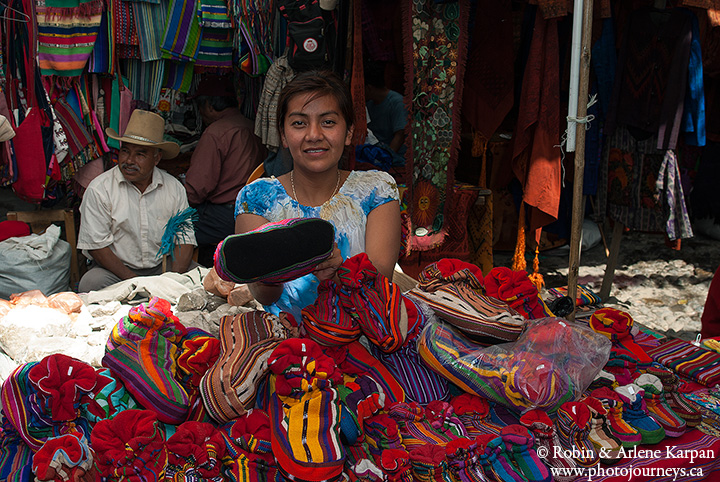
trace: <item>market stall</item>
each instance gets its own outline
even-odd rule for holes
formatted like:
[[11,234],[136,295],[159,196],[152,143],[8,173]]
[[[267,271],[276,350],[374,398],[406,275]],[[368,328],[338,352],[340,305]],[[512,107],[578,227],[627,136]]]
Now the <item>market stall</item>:
[[[720,356],[711,349],[641,330],[627,313],[602,307],[600,297],[577,283],[579,232],[573,230],[570,286],[545,291],[537,264],[542,232],[560,220],[565,167],[561,145],[566,55],[570,2],[302,1],[83,2],[15,0],[3,9],[2,115],[11,122],[16,137],[1,144],[0,178],[22,198],[39,203],[65,198],[77,205],[87,184],[86,166],[112,167],[120,143],[104,131],[122,132],[135,108],[160,113],[165,120],[165,138],[180,145],[181,157],[161,166],[181,179],[201,130],[201,116],[188,96],[205,76],[221,74],[242,84],[242,111],[255,122],[255,132],[277,163],[265,168],[284,166],[275,110],[280,90],[301,70],[325,67],[347,75],[358,115],[348,167],[387,168],[403,188],[403,248],[400,262],[419,282],[407,288],[388,281],[363,257],[346,259],[344,284],[303,309],[302,320],[272,315],[240,291],[220,290],[205,268],[133,279],[90,293],[26,293],[0,302],[4,422],[0,447],[0,477],[4,480],[186,479],[239,480],[631,480],[701,480],[720,468],[716,382]],[[712,59],[720,23],[715,2],[682,2],[686,7],[603,2],[575,4],[576,19],[585,14],[584,68],[589,70],[590,19],[594,20],[593,84],[581,86],[599,94],[595,122],[579,107],[574,120],[590,127],[576,139],[585,159],[575,170],[573,225],[582,219],[576,202],[584,195],[599,195],[599,218],[609,214],[617,226],[664,232],[674,247],[690,235],[681,167],[701,158],[706,138],[716,140],[718,124],[703,99],[703,64],[716,69]],[[367,153],[363,61],[384,61],[386,82],[403,94],[407,111],[405,165],[381,164],[382,157],[356,159]],[[658,17],[676,27],[657,49],[675,60],[644,66],[662,93],[632,77],[637,45],[654,36],[633,34],[630,24],[645,32]],[[494,266],[491,245],[510,224],[516,255],[513,266]],[[642,95],[675,100],[638,120],[628,95],[635,86]],[[497,224],[492,207],[503,191],[513,218]],[[531,274],[526,273],[525,248],[537,254]]]

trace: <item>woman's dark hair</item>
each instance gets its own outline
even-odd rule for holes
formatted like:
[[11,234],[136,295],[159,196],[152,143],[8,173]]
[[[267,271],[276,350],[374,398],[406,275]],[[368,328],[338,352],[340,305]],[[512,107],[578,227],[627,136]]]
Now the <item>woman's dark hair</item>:
[[287,84],[280,93],[277,111],[277,127],[279,132],[283,132],[283,123],[288,110],[289,102],[296,96],[310,93],[314,94],[308,100],[308,102],[329,94],[336,99],[340,108],[340,113],[346,122],[348,128],[354,124],[354,109],[351,95],[347,86],[339,76],[331,71],[320,71],[314,70],[300,73]]

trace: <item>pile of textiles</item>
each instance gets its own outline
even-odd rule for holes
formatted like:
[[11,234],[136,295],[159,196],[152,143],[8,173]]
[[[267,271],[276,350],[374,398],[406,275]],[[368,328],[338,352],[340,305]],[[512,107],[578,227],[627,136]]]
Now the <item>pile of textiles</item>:
[[[553,318],[533,319],[529,316],[538,306],[518,275],[495,273],[495,292],[507,302],[488,294],[488,281],[476,268],[451,259],[429,266],[421,278],[420,294],[403,293],[361,254],[342,263],[337,281],[324,281],[315,304],[303,309],[303,326],[295,326],[290,318],[256,310],[222,318],[218,337],[180,323],[166,300],[155,298],[134,308],[116,324],[107,341],[101,368],[59,353],[18,367],[2,385],[3,424],[0,439],[0,479],[14,481],[119,480],[304,481],[368,480],[373,481],[553,481],[552,469],[573,469],[625,463],[623,449],[683,436],[695,426],[710,434],[714,427],[711,418],[680,392],[678,376],[655,361],[629,366],[626,353],[641,349],[627,332],[633,321],[619,312],[600,313],[588,328]],[[487,347],[469,338],[513,337],[499,326],[519,329],[509,356],[525,360],[525,368],[506,374],[505,396],[519,403],[508,403],[471,386],[469,372],[449,371],[435,359],[427,335],[449,329],[455,338],[444,350],[482,350]],[[621,364],[598,366],[587,358],[593,344],[606,347]],[[463,307],[453,311],[440,301],[449,299]],[[570,389],[560,372],[573,378],[577,391]],[[714,446],[710,438],[692,440]],[[571,356],[571,351],[583,352],[586,358]],[[421,300],[422,295],[434,300],[431,306]],[[556,349],[573,344],[577,350]],[[556,475],[555,481],[575,479]],[[552,404],[538,403],[552,397]]]

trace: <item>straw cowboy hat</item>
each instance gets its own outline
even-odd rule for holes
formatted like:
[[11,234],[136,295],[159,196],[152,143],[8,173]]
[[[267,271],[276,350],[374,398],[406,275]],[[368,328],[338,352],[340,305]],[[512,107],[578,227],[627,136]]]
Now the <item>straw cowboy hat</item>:
[[159,148],[162,152],[164,158],[171,159],[177,156],[180,149],[179,145],[174,142],[163,141],[164,128],[165,122],[162,117],[152,112],[137,109],[132,112],[123,136],[118,135],[114,129],[110,128],[106,128],[106,134],[111,138],[122,142],[145,146],[150,146]]

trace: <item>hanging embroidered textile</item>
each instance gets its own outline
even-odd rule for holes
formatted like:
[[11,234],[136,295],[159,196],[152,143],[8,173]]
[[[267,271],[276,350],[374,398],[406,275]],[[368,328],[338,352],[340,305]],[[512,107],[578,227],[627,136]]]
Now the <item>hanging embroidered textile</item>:
[[142,2],[135,2],[134,7],[135,21],[137,28],[141,60],[146,61],[162,60],[161,44],[166,25],[167,17],[168,1],[158,3]]
[[626,127],[618,127],[613,135],[608,139],[601,168],[600,187],[598,194],[599,213],[607,212],[610,218],[621,223],[630,229],[651,232],[665,232],[671,241],[693,236],[682,188],[677,158],[673,150],[660,150],[656,149],[657,135],[640,141],[636,139]]
[[135,59],[140,58],[139,42],[138,31],[135,24],[134,17],[134,3],[121,0],[111,0],[112,6],[116,48],[116,54],[118,58],[131,58]]
[[66,137],[67,144],[70,154],[63,159],[59,164],[63,179],[69,179],[83,166],[94,159],[96,159],[101,156],[96,147],[91,134],[88,132],[83,123],[64,99],[58,99],[55,103],[54,108],[56,117]]
[[[54,154],[56,162],[61,166],[66,157],[69,153],[69,149],[67,137],[59,121],[52,103],[50,96],[47,92],[49,90],[46,86],[46,94],[45,92],[46,99],[50,107],[49,108],[51,118],[53,133]],[[46,84],[50,83],[46,80],[50,78],[45,78]]]
[[194,62],[197,57],[200,40],[200,24],[198,14],[198,10],[199,4],[198,0],[186,0],[182,1],[173,2],[168,12],[166,27],[161,47],[163,58]]
[[55,114],[66,136],[68,146],[71,155],[66,158],[72,164],[75,171],[88,162],[100,156],[96,148],[92,137],[82,121],[64,99],[58,99],[54,105]]
[[432,0],[403,0],[403,33],[406,79],[405,101],[409,114],[409,148],[406,155],[408,168],[412,174],[411,203],[412,236],[409,242],[411,249],[429,250],[443,241],[446,232],[443,228],[445,214],[454,183],[454,174],[460,137],[460,113],[465,62],[467,26],[469,15],[469,0],[440,4]]
[[650,7],[644,7],[632,12],[627,22],[623,44],[618,58],[616,80],[605,126],[607,135],[612,135],[616,127],[623,125],[644,133],[646,137],[652,134],[657,138],[657,149],[675,149],[683,117],[692,39],[691,17],[682,9],[672,9],[658,11]]
[[103,4],[101,0],[95,0],[71,7],[55,8],[52,1],[46,4],[45,0],[36,0],[36,11],[38,39],[38,62],[42,76],[56,75],[63,77],[75,77],[81,75],[93,49],[94,44],[99,32],[102,20]]

